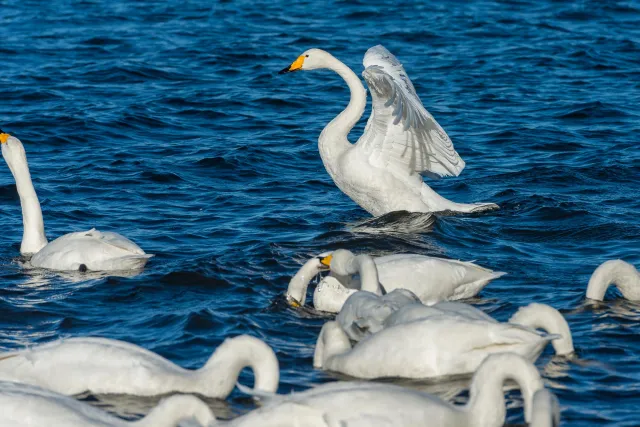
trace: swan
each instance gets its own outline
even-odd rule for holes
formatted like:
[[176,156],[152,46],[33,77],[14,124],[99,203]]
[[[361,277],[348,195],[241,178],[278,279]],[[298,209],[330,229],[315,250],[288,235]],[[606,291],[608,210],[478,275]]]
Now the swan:
[[[389,291],[400,288],[409,290],[416,294],[422,303],[431,304],[445,300],[454,300],[472,297],[478,293],[491,281],[506,274],[481,267],[473,263],[414,254],[396,254],[373,258],[375,265],[363,266],[363,268],[377,268],[378,279],[384,290]],[[351,274],[340,275],[332,268],[330,275],[322,279],[314,291],[313,303],[316,310],[334,313],[339,312],[347,298],[361,287],[360,281],[352,278]],[[290,281],[285,297],[291,306],[298,307],[305,304],[308,284],[315,275],[330,268],[331,261],[335,251],[325,253],[309,259]],[[340,249],[341,257],[355,259],[356,255],[349,251]],[[345,265],[349,259],[345,259]]]
[[123,427],[127,426],[148,427],[177,427],[181,421],[192,420],[203,426],[213,425],[215,418],[208,406],[198,398],[190,395],[174,395],[162,400],[149,414],[140,420],[130,422],[117,418],[98,408],[72,398],[35,386],[18,383],[0,381],[0,425],[8,427]]
[[498,427],[504,424],[506,412],[503,385],[507,380],[515,380],[519,385],[524,402],[525,420],[531,421],[534,413],[539,419],[543,408],[535,407],[535,396],[544,386],[538,370],[527,360],[513,353],[499,353],[487,357],[474,374],[469,393],[469,402],[465,405],[454,405],[428,393],[391,384],[368,382],[335,382],[321,385],[305,391],[283,396],[277,395],[267,398],[264,406],[223,425],[231,427],[246,427],[259,425],[264,427],[307,426],[371,426],[408,427],[433,425],[455,427]]
[[41,207],[31,179],[24,147],[19,139],[0,130],[0,141],[2,148],[2,154],[15,180],[22,208],[24,230],[20,251],[24,255],[32,255],[29,264],[33,267],[64,271],[74,270],[85,271],[130,270],[141,269],[153,255],[145,253],[138,245],[121,235],[113,232],[100,232],[94,228],[87,231],[70,233],[62,236],[49,243],[45,235]]
[[351,92],[351,98],[347,108],[326,126],[319,137],[319,150],[324,166],[339,189],[372,215],[379,216],[395,211],[423,212],[448,211],[469,213],[498,209],[498,205],[491,203],[462,204],[453,202],[439,195],[424,182],[420,174],[428,174],[432,176],[458,176],[466,165],[455,150],[449,137],[422,104],[412,84],[400,62],[383,46],[379,45],[369,49],[364,56],[364,76],[372,95],[372,112],[363,134],[355,145],[349,143],[348,134],[363,114],[366,104],[366,91],[357,75],[344,64],[327,52],[319,49],[311,49],[304,52],[291,65],[280,71],[281,74],[302,70],[327,69],[333,70],[345,80]]
[[15,381],[45,388],[66,395],[80,394],[87,391],[96,394],[125,394],[147,396],[176,392],[194,393],[213,398],[225,398],[230,394],[243,368],[252,367],[255,377],[255,389],[272,392],[277,390],[279,379],[278,361],[272,349],[262,341],[253,337],[244,335],[225,340],[201,369],[189,370],[178,366],[157,354],[131,343],[105,338],[73,338],[55,341],[23,350],[0,353],[0,380]]
[[[552,341],[556,355],[568,355],[574,351],[570,330],[566,321],[558,311],[546,305],[533,303],[518,310],[506,323],[467,317],[460,314],[448,314],[434,315],[403,323],[393,324],[365,338],[353,346],[341,325],[334,321],[326,322],[319,335],[314,355],[314,367],[360,378],[371,379],[385,377],[412,378],[432,378],[448,375],[468,374],[475,371],[482,361],[491,354],[510,350],[535,362],[548,342]],[[535,328],[544,329],[553,335],[540,334]],[[390,316],[396,315],[409,306],[405,306]]]
[[615,284],[625,299],[633,301],[640,301],[640,273],[633,265],[621,260],[610,260],[601,264],[593,273],[589,281],[586,293],[587,298],[598,301],[603,301],[606,291],[611,284]]

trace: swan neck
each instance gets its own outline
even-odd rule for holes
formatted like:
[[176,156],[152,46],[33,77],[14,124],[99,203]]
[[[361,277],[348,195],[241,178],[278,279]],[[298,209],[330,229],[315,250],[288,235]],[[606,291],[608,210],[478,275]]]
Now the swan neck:
[[513,380],[518,383],[524,400],[525,412],[525,419],[528,424],[531,420],[534,393],[538,390],[544,388],[543,382],[535,366],[523,358],[509,353],[491,355],[483,362],[474,375],[469,392],[470,398],[466,408],[475,425],[490,427],[501,427],[504,423],[506,415],[506,407],[503,388],[505,381]]
[[640,275],[634,266],[621,260],[612,260],[604,263],[595,270],[590,279],[587,288],[586,297],[593,300],[602,301],[609,286],[613,284],[617,287],[626,299],[633,300],[640,300]]
[[215,417],[207,405],[199,399],[193,396],[187,395],[175,395],[161,401],[147,416],[138,421],[130,423],[130,425],[140,427],[174,427],[178,425],[180,421],[189,419],[197,421],[201,425],[205,426],[210,424],[215,421]]
[[347,84],[350,90],[350,101],[346,108],[327,125],[322,132],[319,139],[319,147],[321,156],[326,167],[328,162],[335,158],[352,146],[348,141],[348,134],[363,114],[366,104],[366,91],[358,76],[348,67],[343,63],[331,55],[326,68],[333,70],[342,77]]
[[30,174],[26,155],[22,147],[14,146],[13,151],[22,148],[22,152],[11,156],[5,156],[5,159],[15,179],[17,190],[20,200],[23,219],[23,237],[20,250],[21,254],[31,254],[36,253],[42,249],[48,242],[45,235],[43,218],[41,208]]
[[234,387],[242,370],[247,367],[252,369],[254,376],[254,390],[270,392],[276,392],[279,382],[279,365],[275,354],[269,346],[257,338],[244,335],[225,340],[216,350],[209,360],[197,373],[200,390],[210,390],[206,395],[225,397],[229,395]]
[[316,258],[312,258],[304,264],[292,278],[289,283],[286,295],[292,298],[303,306],[305,305],[306,299],[307,289],[310,282],[322,269],[319,260]]
[[361,290],[371,292],[381,296],[382,293],[379,284],[379,279],[376,265],[372,257],[368,255],[359,255],[354,258],[354,263],[357,270],[360,275],[361,281]]
[[545,331],[549,334],[557,334],[561,337],[553,340],[552,344],[557,355],[566,355],[574,352],[572,336],[569,326],[566,320],[559,311],[552,307],[545,304],[536,303],[532,303],[527,306],[521,308],[509,319],[509,323],[517,324],[523,326],[535,329],[541,329]]

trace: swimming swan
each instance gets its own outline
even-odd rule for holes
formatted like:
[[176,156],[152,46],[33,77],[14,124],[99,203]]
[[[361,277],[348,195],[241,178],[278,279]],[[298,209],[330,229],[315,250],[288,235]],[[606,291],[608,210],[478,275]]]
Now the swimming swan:
[[[403,323],[395,324],[365,338],[353,346],[343,329],[336,321],[326,322],[319,335],[314,355],[314,367],[367,379],[386,377],[411,378],[432,378],[447,375],[467,374],[475,371],[482,361],[489,355],[497,352],[510,351],[534,361],[539,357],[547,343],[551,341],[557,354],[566,355],[574,351],[570,330],[566,321],[558,311],[549,306],[534,303],[519,309],[506,324],[491,319],[486,320],[451,314],[434,315]],[[540,334],[535,328],[544,329],[553,335]],[[391,315],[396,316],[409,306],[405,306]]]
[[589,281],[586,293],[586,297],[593,300],[602,301],[608,288],[611,284],[615,284],[622,294],[625,299],[633,301],[640,301],[640,273],[633,265],[621,260],[611,260],[603,263],[593,273]]
[[22,208],[24,230],[20,251],[24,255],[33,254],[29,262],[32,267],[36,267],[62,271],[75,270],[85,271],[128,270],[141,269],[153,255],[147,254],[135,243],[119,234],[112,232],[100,232],[94,229],[86,231],[66,234],[49,243],[45,235],[41,207],[30,176],[25,150],[20,140],[0,130],[0,141],[2,148],[2,154],[14,177]]
[[[397,254],[373,258],[379,282],[387,292],[400,288],[412,291],[424,304],[433,304],[440,301],[468,298],[476,295],[493,279],[500,277],[506,273],[493,271],[479,266],[473,263],[414,254]],[[331,275],[323,278],[314,291],[314,307],[318,310],[335,313],[339,312],[347,298],[361,287],[360,281],[352,278],[352,275],[341,275],[331,268]],[[289,304],[295,307],[305,304],[308,284],[319,272],[329,269],[331,251],[308,260],[290,281],[286,295]],[[356,255],[346,250],[339,250],[346,264],[349,258],[355,259]],[[370,266],[363,266],[363,269],[374,268]]]
[[188,395],[175,395],[162,400],[148,415],[137,421],[127,421],[117,418],[98,408],[72,398],[44,389],[30,385],[10,382],[0,382],[0,425],[8,427],[108,427],[177,427],[179,423],[188,420],[193,420],[204,426],[213,425],[215,418],[208,406],[198,398]]
[[504,424],[506,412],[503,388],[505,381],[512,379],[518,383],[524,402],[525,420],[531,422],[534,412],[539,419],[541,410],[535,407],[534,395],[545,387],[536,368],[527,360],[513,353],[492,354],[485,359],[473,376],[469,393],[469,402],[465,405],[454,405],[427,393],[395,385],[370,382],[335,382],[321,385],[305,391],[287,395],[275,395],[261,407],[224,425],[230,427],[260,426],[264,427],[307,426],[376,426],[399,427],[429,426],[433,425],[455,427],[500,427]]
[[243,368],[252,367],[255,377],[255,390],[273,392],[277,390],[279,379],[278,361],[270,347],[257,338],[244,335],[226,340],[220,345],[202,368],[195,370],[184,369],[157,354],[136,345],[121,341],[103,338],[73,338],[60,340],[19,351],[0,353],[0,380],[15,381],[34,385],[67,395],[73,395],[85,392],[108,394],[126,394],[148,396],[175,392],[195,393],[214,398],[225,398],[231,393]]
[[442,211],[475,212],[498,209],[498,205],[491,203],[463,204],[453,202],[439,195],[424,182],[420,174],[429,174],[433,176],[458,176],[466,165],[455,150],[449,137],[422,104],[401,63],[383,46],[379,45],[368,49],[363,60],[365,68],[363,75],[372,94],[372,112],[363,134],[355,145],[348,142],[348,134],[361,117],[366,105],[366,91],[357,75],[344,64],[327,52],[317,49],[307,50],[289,66],[279,72],[283,74],[299,70],[332,69],[346,81],[351,93],[351,99],[346,109],[326,126],[319,137],[319,150],[324,166],[338,187],[360,206],[376,217],[393,211],[426,212]]

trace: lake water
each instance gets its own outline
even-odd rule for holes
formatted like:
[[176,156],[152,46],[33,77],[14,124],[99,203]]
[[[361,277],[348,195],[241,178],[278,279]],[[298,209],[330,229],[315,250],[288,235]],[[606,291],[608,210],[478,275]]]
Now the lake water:
[[[586,303],[583,296],[590,273],[604,260],[621,258],[640,266],[639,244],[640,112],[640,6],[638,2],[481,1],[383,2],[347,1],[322,2],[182,1],[107,2],[6,0],[0,8],[0,127],[23,140],[44,214],[48,238],[94,227],[121,232],[155,255],[143,273],[134,277],[97,277],[22,270],[18,262],[23,223],[13,178],[3,162],[0,173],[0,349],[15,348],[64,337],[94,335],[132,341],[155,351],[186,367],[200,367],[225,337],[241,334],[259,336],[275,349],[282,367],[281,393],[332,380],[332,376],[311,368],[315,340],[325,318],[288,309],[281,300],[289,279],[308,256],[339,247],[376,254],[412,252],[472,261],[509,274],[489,285],[474,302],[501,321],[532,300],[553,305],[564,313],[573,331],[577,356],[570,360],[554,357],[550,346],[536,364],[560,400],[565,426],[640,426],[640,305],[621,300],[617,291],[610,291],[604,304]],[[434,227],[406,232],[369,232],[356,225],[370,217],[334,186],[320,160],[316,141],[323,127],[347,104],[349,92],[341,78],[327,71],[278,76],[277,72],[311,46],[328,50],[360,74],[365,50],[381,42],[402,61],[425,105],[451,137],[468,166],[459,177],[427,182],[442,195],[457,201],[489,201],[501,204],[501,211],[480,215],[439,217]],[[152,399],[85,396],[121,414],[138,414],[156,402]],[[252,400],[236,392],[226,401],[209,401],[217,415],[226,419],[253,408]],[[523,423],[518,393],[509,393],[509,423]],[[408,219],[396,217],[386,228],[403,228]],[[368,112],[351,134],[353,142],[361,134]],[[246,371],[240,381],[251,384],[251,375]]]

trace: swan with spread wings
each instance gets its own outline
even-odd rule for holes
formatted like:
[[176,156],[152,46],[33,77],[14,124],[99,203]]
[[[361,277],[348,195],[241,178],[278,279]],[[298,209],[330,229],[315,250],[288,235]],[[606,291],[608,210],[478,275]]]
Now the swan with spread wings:
[[338,187],[359,205],[373,215],[378,216],[394,211],[425,212],[443,211],[464,212],[476,212],[497,209],[497,205],[493,203],[462,204],[451,201],[439,195],[424,182],[421,175],[438,176],[458,176],[465,166],[465,162],[460,158],[447,134],[424,107],[402,65],[385,47],[379,45],[369,49],[365,54],[363,75],[372,94],[372,112],[363,134],[355,145],[348,142],[348,134],[363,114],[366,104],[366,90],[358,77],[351,69],[327,52],[319,49],[309,49],[279,73],[286,73],[300,70],[331,69],[340,75],[350,88],[351,98],[347,108],[326,126],[319,137],[319,151],[325,167]]

